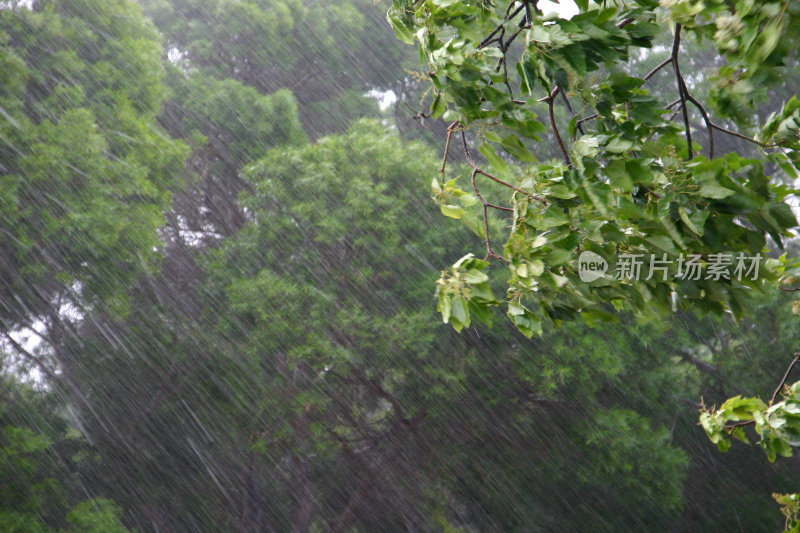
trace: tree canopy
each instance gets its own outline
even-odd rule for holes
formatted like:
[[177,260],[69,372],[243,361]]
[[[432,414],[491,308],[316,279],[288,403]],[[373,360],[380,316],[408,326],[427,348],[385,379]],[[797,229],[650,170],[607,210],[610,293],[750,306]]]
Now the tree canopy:
[[[544,16],[535,2],[455,2],[431,0],[423,2],[396,2],[388,17],[400,39],[410,44],[416,41],[433,89],[430,115],[452,121],[447,133],[440,177],[433,180],[433,192],[445,215],[460,219],[470,208],[482,210],[486,259],[503,260],[509,268],[505,301],[508,316],[526,335],[541,331],[542,319],[560,320],[580,315],[590,323],[614,319],[613,308],[635,310],[639,315],[689,308],[699,311],[743,313],[745,296],[784,273],[785,264],[765,261],[770,250],[779,250],[798,222],[786,200],[795,190],[784,182],[797,177],[800,105],[794,96],[764,122],[752,138],[749,133],[755,126],[743,118],[772,84],[778,84],[787,63],[795,62],[800,14],[791,2],[768,2],[756,8],[751,2],[712,2],[707,10],[702,2],[578,2],[579,13],[570,19]],[[465,257],[441,276],[438,289],[440,311],[457,329],[469,323],[470,311],[480,317],[500,302],[483,289],[488,261]],[[681,69],[683,56],[682,36],[712,43],[727,64],[703,78],[713,81],[708,104],[701,103]],[[652,48],[656,35],[671,29],[673,43],[661,53],[667,57],[647,71],[633,59]],[[709,269],[722,258],[728,264],[750,260],[759,263],[757,276],[715,275]],[[618,268],[588,282],[580,277],[580,257],[586,253]],[[450,150],[461,150],[470,168],[468,185],[460,187],[447,166]],[[759,147],[755,158],[717,148],[719,136],[731,136]],[[557,147],[558,159],[539,162],[530,149],[546,134]],[[492,211],[508,217],[509,231],[491,235],[488,217]],[[647,83],[664,68],[672,71],[673,92]],[[684,261],[693,257],[703,268],[698,280],[687,273]],[[489,197],[484,184],[502,185]],[[556,117],[555,106],[563,107],[565,113]],[[640,266],[651,269],[639,279]]]
[[[798,385],[792,385],[798,341],[793,203],[798,119],[797,8],[789,2],[580,2],[570,20],[541,12],[542,2],[399,1],[383,1],[0,0],[0,405],[0,529],[19,532],[314,531],[775,531],[782,522],[774,491],[791,528],[798,517],[798,455],[768,462],[758,446],[731,445],[737,437],[758,441],[770,460],[794,450],[798,429]],[[642,254],[641,280],[582,271],[579,257],[588,251],[595,266]],[[705,278],[715,255],[732,254],[729,277]],[[673,278],[691,256],[704,277],[680,281]],[[650,255],[671,264],[646,280]],[[742,253],[748,267],[737,280],[735,258]]]

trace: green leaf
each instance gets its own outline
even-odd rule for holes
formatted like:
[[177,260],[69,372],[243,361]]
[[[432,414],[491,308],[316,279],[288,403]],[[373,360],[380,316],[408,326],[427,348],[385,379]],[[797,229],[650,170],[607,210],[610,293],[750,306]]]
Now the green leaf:
[[407,27],[397,12],[390,12],[387,16],[388,21],[398,39],[406,44],[410,45],[414,45],[414,39],[412,31]]
[[451,218],[459,219],[465,214],[465,210],[459,206],[446,204],[442,204],[440,207],[442,214]]
[[585,134],[573,144],[573,152],[576,157],[587,157],[592,158],[596,156],[598,152],[598,148],[605,138],[605,136],[589,134]]
[[524,162],[528,162],[532,163],[538,161],[523,144],[516,135],[511,134],[503,138],[501,145],[507,152],[519,160]]
[[537,227],[541,229],[546,229],[560,226],[570,223],[570,218],[569,213],[565,212],[564,208],[558,206],[554,204],[545,210],[537,223]]
[[440,291],[438,298],[438,302],[437,309],[441,314],[443,323],[447,324],[449,322],[451,314],[451,301],[449,296],[443,292]]
[[464,279],[466,283],[472,284],[476,284],[483,283],[489,280],[488,275],[481,271],[476,269],[468,269],[464,274]]
[[470,298],[468,305],[470,313],[475,315],[480,321],[489,327],[492,327],[493,323],[493,316],[492,309],[486,304],[478,302]]
[[469,207],[475,205],[478,201],[477,197],[472,194],[463,194],[458,196],[459,201],[463,207]]
[[460,331],[462,327],[469,327],[470,322],[469,317],[469,313],[467,301],[462,295],[457,295],[451,298],[451,322],[454,328],[458,331]]
[[431,185],[432,192],[435,194],[441,194],[442,192],[442,188],[438,178],[435,176],[432,180]]
[[689,215],[688,210],[684,207],[679,207],[678,210],[679,216],[682,222],[695,234],[700,237],[701,237],[703,233],[703,229],[702,225],[698,226],[695,222]]
[[478,147],[478,151],[483,155],[496,171],[503,173],[507,171],[507,163],[500,157],[497,154],[494,146],[490,144],[484,143]]
[[724,187],[715,182],[711,182],[703,185],[700,189],[699,194],[705,198],[718,199],[723,199],[735,194],[735,191]]
[[615,137],[606,145],[605,149],[610,152],[615,153],[622,153],[631,149],[634,145],[633,141],[628,140],[621,137]]

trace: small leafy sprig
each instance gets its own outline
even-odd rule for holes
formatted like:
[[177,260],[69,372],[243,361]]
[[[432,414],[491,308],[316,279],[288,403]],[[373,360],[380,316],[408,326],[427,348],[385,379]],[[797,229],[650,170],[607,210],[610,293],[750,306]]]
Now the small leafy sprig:
[[[700,423],[710,440],[723,452],[730,449],[732,438],[746,443],[750,442],[744,431],[745,427],[752,426],[759,437],[758,443],[765,452],[769,461],[774,462],[778,456],[791,457],[793,447],[800,447],[800,380],[784,388],[785,383],[791,370],[800,360],[800,351],[794,357],[768,403],[756,397],[735,396],[725,401],[719,409],[709,408],[702,411],[700,417]],[[776,402],[777,397],[783,389],[783,401]]]

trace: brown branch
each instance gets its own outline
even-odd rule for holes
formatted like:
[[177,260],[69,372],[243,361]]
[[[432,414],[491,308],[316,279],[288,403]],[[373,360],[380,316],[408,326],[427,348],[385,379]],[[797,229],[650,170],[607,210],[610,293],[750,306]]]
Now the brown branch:
[[513,209],[492,204],[487,202],[482,195],[477,187],[476,178],[478,174],[482,175],[500,184],[530,198],[538,200],[546,205],[546,199],[523,190],[482,170],[473,160],[467,143],[464,129],[461,127],[461,137],[464,155],[468,163],[473,170],[471,177],[471,183],[476,194],[483,207],[484,238],[487,252],[486,258],[491,257],[498,259],[504,259],[492,249],[489,235],[488,216],[488,207],[509,212],[513,212]]
[[710,374],[715,376],[718,375],[719,369],[715,366],[699,359],[686,350],[677,350],[680,357],[695,366],[695,368],[699,371]]
[[684,88],[684,93],[687,99],[698,108],[706,125],[709,139],[709,160],[714,158],[715,145],[714,142],[713,129],[711,121],[707,112],[703,105],[689,93],[686,87],[684,79],[681,76],[681,83]]
[[[560,91],[561,97],[562,95],[562,100],[566,106],[568,111],[572,117],[570,118],[575,118],[576,115],[566,94],[566,91]],[[581,121],[576,121],[575,131],[580,131],[581,135],[585,134],[581,123],[578,123]],[[575,132],[573,130],[573,141],[575,137]]]
[[536,195],[519,188],[482,170],[473,160],[467,144],[464,130],[462,127],[461,131],[461,135],[463,150],[468,163],[473,170],[478,171],[476,172],[502,185],[528,197],[535,199],[543,203],[547,203],[545,198]]
[[512,208],[501,206],[486,202],[488,203],[485,203],[486,207],[492,208],[498,210],[509,212],[513,212],[515,210]]
[[[576,123],[576,131],[580,128],[583,135],[582,125],[586,122],[590,120],[592,120],[598,117],[600,113],[595,113],[582,119],[579,119]],[[572,140],[575,141],[576,135],[574,131],[573,133]]]
[[682,110],[687,140],[688,159],[692,160],[693,154],[691,132],[688,111],[686,104],[686,92],[685,87],[682,82],[682,76],[680,71],[679,60],[680,38],[682,26],[676,23],[675,36],[673,42],[672,52],[670,57],[672,62],[677,80],[679,94],[682,105]]
[[560,86],[556,85],[547,99],[551,128],[553,132],[562,154],[562,156],[568,168],[572,169],[572,163],[570,159],[569,154],[563,142],[556,123],[554,113],[554,100],[558,93],[562,91]]
[[492,248],[489,236],[488,215],[488,205],[479,191],[476,184],[476,176],[478,173],[478,169],[476,168],[472,171],[471,180],[473,188],[483,207],[484,240],[485,242],[487,258],[489,257],[493,257],[497,259],[502,259]]
[[776,398],[780,391],[783,387],[790,373],[793,368],[800,360],[800,352],[794,353],[794,357],[784,374],[780,382],[773,393],[768,404],[772,406]]
[[[527,8],[527,2],[523,2],[523,5],[517,8],[513,13],[508,13],[513,3],[512,3],[507,10],[506,15],[502,22],[478,45],[478,49],[481,49],[487,46],[493,42],[500,42],[502,47],[503,42],[502,42],[505,32],[505,24]],[[526,25],[530,25],[530,20],[529,18]],[[499,33],[499,38],[494,36]]]
[[635,22],[635,18],[631,17],[629,17],[618,22],[616,25],[617,28],[622,28],[627,25],[631,23]]
[[[507,53],[510,47],[522,31],[531,27],[531,18],[529,0],[523,0],[523,5],[519,7],[511,14],[512,2],[506,10],[506,14],[502,22],[479,44],[478,49],[481,49],[494,42],[498,43],[502,56],[499,60],[495,70],[499,72],[502,66],[503,72],[503,82],[507,89],[512,103],[522,105],[527,102],[514,98],[514,94],[509,81],[507,62]],[[504,41],[505,35],[505,24],[519,14],[524,8],[525,14],[517,29],[508,39]]]
[[773,148],[778,145],[773,144],[769,144],[763,143],[755,139],[736,132],[730,130],[726,128],[720,126],[712,122],[711,127],[719,131],[739,138],[758,145],[764,148]]
[[499,61],[498,66],[498,71],[502,64],[504,79],[504,84],[508,90],[511,102],[515,104],[522,105],[526,103],[524,100],[515,99],[513,93],[508,77],[507,63],[505,53]]
[[366,373],[361,369],[353,366],[353,371],[358,380],[369,388],[377,396],[383,399],[389,403],[397,420],[405,427],[410,427],[411,419],[409,419],[405,416],[401,405],[395,396],[383,389],[378,382],[367,377]]
[[501,47],[504,54],[507,52],[511,45],[516,39],[522,31],[522,30],[527,29],[531,26],[529,24],[520,27],[519,29],[515,31]]
[[447,130],[447,134],[442,162],[441,167],[439,171],[442,175],[442,186],[444,186],[444,182],[445,172],[449,151],[450,144],[452,135],[459,123],[455,121],[448,126]]
[[672,56],[667,58],[645,75],[643,79],[646,80],[650,79],[653,76],[660,70],[673,62]]
[[542,197],[523,190],[517,187],[484,171],[475,165],[471,165],[476,172],[502,185],[528,197],[536,200],[545,204],[547,203],[546,199]]

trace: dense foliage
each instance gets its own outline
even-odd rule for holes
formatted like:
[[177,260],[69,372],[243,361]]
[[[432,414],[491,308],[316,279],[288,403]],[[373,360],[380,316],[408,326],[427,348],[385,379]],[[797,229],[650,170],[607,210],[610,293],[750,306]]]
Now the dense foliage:
[[[797,385],[769,401],[751,399],[774,391],[800,341],[790,291],[752,291],[780,276],[792,282],[791,199],[799,109],[786,80],[797,79],[794,3],[765,2],[757,11],[745,1],[723,2],[625,3],[577,3],[583,13],[569,20],[544,16],[533,2],[396,1],[388,17],[402,40],[421,40],[425,70],[419,73],[414,48],[399,43],[385,17],[389,4],[367,0],[324,2],[261,0],[35,0],[0,4],[0,531],[94,532],[151,531],[775,531],[784,523],[772,494],[784,509],[788,529],[797,525],[798,455],[770,464],[757,447],[735,446],[719,455],[707,435],[726,448],[731,437],[761,438],[770,457],[796,444]],[[652,247],[660,254],[762,253],[758,280],[579,282],[575,252],[593,250],[606,258]],[[691,145],[681,116],[671,122],[670,91],[676,89],[695,109],[689,116]],[[398,104],[382,112],[368,91],[394,90]],[[460,333],[436,320],[437,288],[439,309]],[[788,103],[762,103],[767,89]],[[707,130],[701,106],[721,129]],[[439,149],[446,139],[452,146],[443,166]],[[493,313],[503,299],[511,321]],[[668,16],[684,29],[668,35]],[[685,87],[674,78],[679,56]],[[477,188],[458,185],[472,174]]]
[[[535,2],[458,2],[432,0],[395,2],[389,17],[400,40],[417,43],[434,91],[430,114],[450,121],[440,179],[432,187],[445,215],[457,218],[476,203],[486,220],[491,209],[510,216],[503,249],[495,252],[488,224],[482,229],[487,257],[506,261],[511,272],[505,300],[508,317],[526,334],[540,331],[543,317],[558,321],[579,315],[589,322],[612,319],[611,306],[647,315],[679,309],[743,314],[746,295],[774,278],[768,264],[760,264],[757,276],[748,275],[772,248],[783,249],[783,240],[798,223],[785,200],[794,190],[781,184],[780,177],[796,178],[800,154],[798,102],[794,97],[764,123],[755,139],[734,130],[749,124],[737,119],[770,84],[776,83],[787,60],[793,59],[800,34],[800,10],[790,2],[769,2],[758,8],[750,2],[715,2],[710,10],[701,2],[662,2],[664,11],[656,1],[579,3],[580,12],[569,20],[544,16]],[[488,262],[466,258],[439,280],[439,310],[457,329],[469,323],[469,309],[479,317],[499,301],[479,288]],[[728,63],[716,73],[710,99],[722,118],[732,119],[735,129],[723,126],[697,98],[681,70],[682,35],[709,39]],[[670,26],[674,34],[667,58],[648,71],[628,61],[652,47],[655,36]],[[461,189],[445,173],[451,141],[458,144],[471,168],[471,191]],[[761,148],[758,158],[715,150],[715,137],[732,134]],[[529,149],[548,130],[559,149],[559,160],[539,163]],[[579,273],[585,252],[617,268],[588,283]],[[676,91],[651,90],[648,81],[663,68],[673,69]],[[507,189],[497,200],[485,199],[478,182],[497,182]],[[690,115],[696,108],[706,137],[701,151]],[[554,106],[563,105],[569,113],[567,127],[555,117]],[[690,257],[703,269],[697,279],[687,268]],[[721,259],[728,268],[722,277],[714,269]],[[547,117],[539,119],[540,103],[547,104]],[[474,151],[484,155],[487,165],[477,164]],[[527,164],[510,166],[507,159]]]

